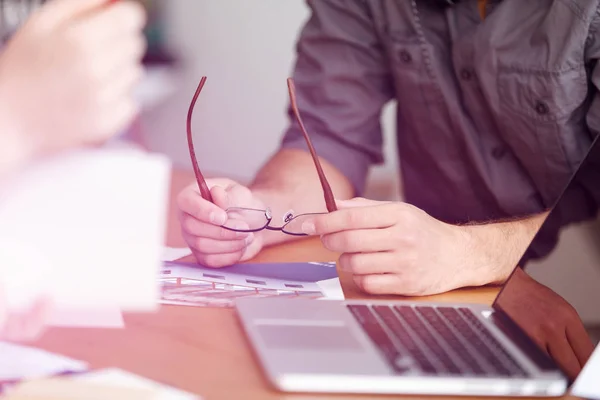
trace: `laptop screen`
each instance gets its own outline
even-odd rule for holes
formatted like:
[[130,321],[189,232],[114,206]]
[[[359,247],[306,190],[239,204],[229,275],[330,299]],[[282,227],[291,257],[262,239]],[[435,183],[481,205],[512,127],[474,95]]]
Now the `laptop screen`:
[[[519,264],[495,301],[494,308],[502,310],[547,354],[551,357],[569,378],[575,379],[600,339],[600,220],[598,212],[600,201],[600,143],[595,139],[590,150],[569,182],[542,225]],[[546,254],[541,258],[536,258],[535,254]]]

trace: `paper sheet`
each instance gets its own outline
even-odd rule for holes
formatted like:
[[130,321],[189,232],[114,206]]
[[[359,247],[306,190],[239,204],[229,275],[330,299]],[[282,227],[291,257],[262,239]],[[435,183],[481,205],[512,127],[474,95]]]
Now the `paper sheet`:
[[192,254],[191,250],[188,248],[179,248],[167,247],[163,247],[162,258],[161,256],[162,261],[175,261],[184,257],[188,256]]
[[598,345],[582,371],[577,378],[571,390],[571,394],[578,397],[589,399],[600,400],[600,345]]
[[97,383],[127,388],[152,389],[156,391],[158,395],[152,398],[158,400],[198,400],[201,398],[186,392],[167,386],[161,384],[146,378],[115,368],[100,370],[94,371],[81,375],[75,376],[71,379],[84,382]]
[[16,308],[27,306],[37,296],[45,293],[51,295],[57,307],[102,308],[111,307],[134,311],[155,310],[158,296],[157,278],[164,235],[169,186],[169,165],[166,158],[127,148],[76,151],[43,161],[15,176],[0,187],[0,279],[9,307]]
[[30,379],[43,377],[66,372],[79,372],[87,370],[87,363],[34,348],[5,342],[0,342],[0,381],[13,381],[23,379]]
[[327,299],[331,297],[337,299],[344,297],[341,288],[334,263],[299,262],[295,263],[254,263],[238,264],[223,268],[216,269],[189,263],[173,262],[165,262],[162,272],[162,294],[160,302],[165,304],[195,306],[226,307],[233,307],[236,298],[245,297],[265,297]]
[[321,289],[321,290],[325,295],[325,299],[332,300],[344,300],[345,298],[341,283],[339,278],[333,278],[328,280],[318,281],[317,284]]

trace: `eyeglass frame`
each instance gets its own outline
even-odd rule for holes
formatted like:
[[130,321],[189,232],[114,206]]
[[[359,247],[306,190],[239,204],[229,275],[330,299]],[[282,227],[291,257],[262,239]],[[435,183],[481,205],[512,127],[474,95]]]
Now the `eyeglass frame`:
[[[297,104],[295,92],[295,86],[292,78],[287,78],[287,84],[291,107],[306,142],[317,171],[322,188],[325,202],[328,212],[332,212],[337,210],[334,196],[330,185],[326,177],[315,149],[302,120]],[[191,125],[192,121],[193,111],[198,98],[206,82],[207,77],[203,76],[200,81],[190,104],[188,111],[186,123],[188,148],[196,181],[202,198],[214,204],[211,192],[201,171],[198,164],[193,142],[192,127]],[[294,236],[306,236],[302,233],[296,233],[285,231],[285,227],[295,219],[301,216],[312,215],[316,215],[320,213],[306,213],[295,216],[289,215],[284,218],[284,225],[277,227],[270,226],[272,220],[272,216],[270,208],[263,209],[258,209],[239,207],[231,207],[224,211],[235,210],[259,211],[265,213],[266,224],[262,228],[243,230],[236,229],[221,225],[222,228],[233,231],[240,232],[256,232],[264,230],[280,231],[286,234]]]

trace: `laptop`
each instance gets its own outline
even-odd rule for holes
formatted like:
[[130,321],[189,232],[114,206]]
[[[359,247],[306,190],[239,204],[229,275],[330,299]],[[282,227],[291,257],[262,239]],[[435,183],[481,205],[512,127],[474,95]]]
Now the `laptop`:
[[[565,394],[597,342],[600,323],[600,227],[597,217],[597,206],[600,202],[600,145],[594,140],[586,156],[568,182],[536,235],[492,305],[440,303],[417,301],[391,301],[375,300],[317,301],[308,299],[238,298],[235,307],[242,325],[269,380],[281,391],[294,392],[500,396],[559,396]],[[566,333],[558,318],[565,317],[564,310],[569,311],[569,326],[581,328],[575,338],[570,331]],[[560,310],[552,305],[557,301],[566,306]],[[578,349],[575,357],[572,347]]]

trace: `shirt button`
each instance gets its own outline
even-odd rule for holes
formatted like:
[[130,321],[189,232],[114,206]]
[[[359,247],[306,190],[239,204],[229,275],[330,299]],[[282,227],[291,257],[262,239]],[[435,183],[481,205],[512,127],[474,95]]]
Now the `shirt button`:
[[499,159],[503,158],[506,153],[506,151],[505,147],[501,146],[498,146],[492,150],[492,156],[497,159]]
[[549,113],[549,109],[548,105],[544,102],[542,101],[538,101],[537,103],[536,101],[535,108],[536,112],[540,115],[545,115]]
[[401,61],[405,63],[409,63],[412,61],[412,57],[410,53],[409,52],[405,50],[401,50],[399,54]]
[[461,78],[464,80],[468,81],[472,79],[473,78],[473,74],[472,70],[467,68],[463,68],[460,73]]

